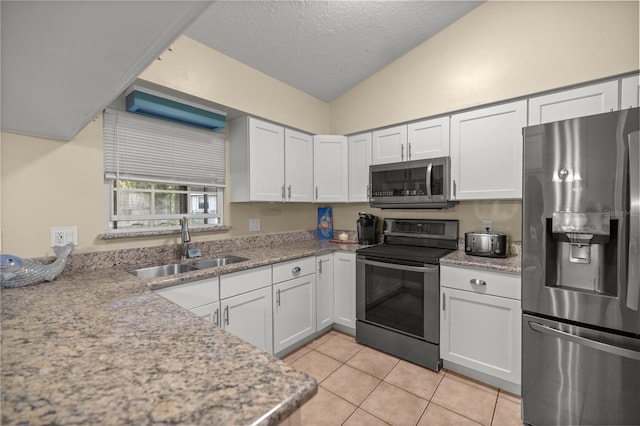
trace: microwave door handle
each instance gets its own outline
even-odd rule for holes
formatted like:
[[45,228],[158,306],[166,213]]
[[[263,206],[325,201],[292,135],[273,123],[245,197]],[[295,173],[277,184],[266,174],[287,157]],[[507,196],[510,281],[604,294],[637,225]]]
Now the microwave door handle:
[[429,163],[427,167],[426,180],[426,184],[427,194],[428,198],[432,198],[431,184],[432,182],[432,173],[433,163]]
[[636,311],[640,310],[640,201],[640,131],[636,131],[628,134],[629,154],[629,202],[630,210],[627,220],[629,220],[628,263],[627,300],[626,304],[629,309]]

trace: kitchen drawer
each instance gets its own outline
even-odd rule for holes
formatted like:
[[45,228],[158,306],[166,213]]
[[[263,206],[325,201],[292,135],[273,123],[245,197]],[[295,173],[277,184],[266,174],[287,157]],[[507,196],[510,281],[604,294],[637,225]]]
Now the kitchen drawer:
[[280,263],[273,265],[273,282],[274,284],[307,275],[315,273],[315,256],[313,256]]
[[154,292],[186,309],[190,309],[218,301],[219,299],[219,284],[218,277],[214,277],[160,289]]
[[228,274],[220,276],[220,299],[224,299],[271,285],[271,266],[263,266],[265,267],[254,268],[238,272]]
[[[491,295],[519,300],[521,299],[521,278],[519,274],[515,274],[483,270],[479,269],[447,266],[442,265],[440,271],[440,283],[441,287],[446,287],[475,292],[475,293]],[[473,280],[479,280],[485,284],[482,285],[470,283]]]

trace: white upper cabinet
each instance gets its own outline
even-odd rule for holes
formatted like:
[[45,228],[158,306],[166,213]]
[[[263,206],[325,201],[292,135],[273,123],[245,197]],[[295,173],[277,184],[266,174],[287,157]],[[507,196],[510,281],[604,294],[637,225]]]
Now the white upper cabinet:
[[522,197],[522,128],[526,126],[526,100],[482,108],[451,116],[451,153],[452,199],[457,200],[488,199],[516,199]]
[[286,201],[297,202],[311,202],[313,190],[313,157],[313,138],[311,135],[285,128],[285,195]]
[[640,106],[640,75],[636,75],[621,79],[621,109],[626,109]]
[[449,148],[450,119],[449,116],[407,124],[407,138],[408,142],[407,151],[409,160],[414,160],[425,159],[449,156],[450,149]]
[[553,93],[546,95],[535,97],[529,99],[529,111],[528,124],[532,125],[568,119],[612,111],[618,109],[618,82],[615,80]]
[[369,166],[371,165],[372,135],[370,132],[359,134],[348,137],[348,162],[349,166],[348,175],[348,200],[351,202],[367,202],[369,198]]
[[314,154],[313,152],[314,202],[348,202],[348,141],[346,136],[338,135],[317,135],[313,137]]
[[407,159],[407,125],[401,125],[394,127],[372,132],[372,164],[383,164],[404,161]]
[[[257,201],[311,201],[312,193],[313,149],[311,136],[251,117],[245,116],[230,122],[229,127],[230,149],[230,178],[231,182],[230,193],[232,202]],[[291,161],[286,161],[287,156]]]

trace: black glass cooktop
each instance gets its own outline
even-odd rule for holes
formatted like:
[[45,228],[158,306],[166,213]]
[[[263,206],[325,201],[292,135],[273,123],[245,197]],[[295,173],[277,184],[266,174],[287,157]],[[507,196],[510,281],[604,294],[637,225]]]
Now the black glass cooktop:
[[355,252],[359,255],[374,257],[386,260],[405,261],[429,264],[439,264],[439,259],[455,251],[456,250],[445,248],[423,247],[410,245],[381,244],[359,249]]

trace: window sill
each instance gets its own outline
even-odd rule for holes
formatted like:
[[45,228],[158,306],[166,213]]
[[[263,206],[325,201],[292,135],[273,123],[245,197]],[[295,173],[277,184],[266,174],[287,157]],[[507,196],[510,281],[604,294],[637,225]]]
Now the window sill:
[[[130,231],[113,231],[97,235],[96,239],[103,240],[107,240],[131,238],[151,237],[169,235],[180,235],[181,231],[180,229],[167,229],[163,230],[152,230]],[[193,234],[208,233],[223,233],[231,230],[230,226],[220,225],[222,226],[193,227],[189,226],[189,232]]]

